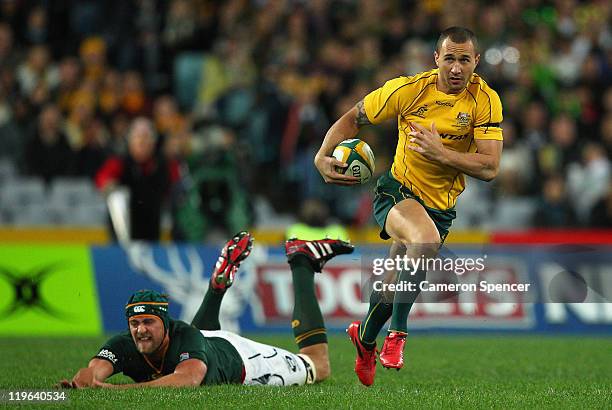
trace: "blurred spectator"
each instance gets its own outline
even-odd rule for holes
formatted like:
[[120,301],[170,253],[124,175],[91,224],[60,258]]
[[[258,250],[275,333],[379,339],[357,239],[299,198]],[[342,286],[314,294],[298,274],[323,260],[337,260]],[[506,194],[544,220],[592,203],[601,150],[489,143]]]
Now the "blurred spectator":
[[49,52],[46,46],[42,45],[37,45],[30,48],[27,59],[24,63],[19,66],[17,70],[17,78],[22,92],[27,96],[32,96],[37,87],[41,85],[48,89],[52,89],[58,84],[59,80],[58,72],[54,65],[50,62]]
[[286,230],[286,239],[297,238],[305,240],[313,240],[327,238],[349,240],[348,234],[346,230],[343,226],[333,222],[330,216],[330,211],[327,205],[320,200],[312,198],[304,201],[300,209],[299,216],[299,222],[292,225]]
[[195,35],[197,28],[196,14],[193,6],[193,2],[186,0],[171,0],[169,3],[169,8],[167,17],[165,27],[162,33],[162,37],[163,41],[168,48],[179,51],[185,49],[189,49],[195,39]]
[[149,102],[145,93],[142,77],[137,71],[130,71],[125,73],[122,80],[123,82],[123,92],[120,105],[121,110],[131,116],[143,115],[150,109]]
[[509,121],[504,121],[504,143],[503,154],[501,158],[497,184],[502,190],[506,196],[515,195],[523,195],[527,193],[527,188],[535,173],[531,158],[531,154],[527,146],[521,144],[517,141],[516,128],[513,122]]
[[182,128],[184,121],[180,113],[175,98],[169,95],[165,95],[157,98],[154,103],[153,112],[153,118],[154,124],[158,132],[163,135],[167,135]]
[[130,193],[129,211],[130,219],[130,231],[131,239],[138,240],[156,241],[160,239],[162,206],[171,186],[179,180],[179,171],[178,164],[173,160],[167,161],[155,152],[156,135],[151,121],[140,116],[132,122],[128,135],[128,154],[123,156],[116,156],[109,158],[98,172],[95,179],[96,184],[100,190],[108,193],[119,185],[127,187]]
[[568,187],[570,200],[573,204],[580,222],[585,224],[588,223],[589,215],[593,207],[606,193],[610,182],[610,162],[600,144],[588,143],[582,151],[582,162],[570,164],[568,171]]
[[68,57],[59,62],[58,73],[59,77],[57,86],[54,91],[54,97],[62,112],[65,114],[71,110],[74,103],[74,99],[80,84],[81,76],[81,69],[79,60],[73,57]]
[[119,113],[111,118],[109,142],[108,145],[110,153],[120,156],[127,153],[127,145],[126,136],[128,133],[130,125],[130,121],[126,114]]
[[[541,147],[538,152],[538,174],[540,178],[544,178],[561,173],[572,163],[580,161],[580,150],[578,144],[577,124],[575,120],[566,114],[562,114],[553,118],[549,126],[548,138],[546,144]],[[534,184],[535,191],[531,192],[537,192],[540,188]]]
[[80,149],[85,141],[85,133],[87,128],[95,116],[96,102],[96,86],[92,80],[88,80],[83,82],[72,98],[71,105],[66,121],[66,131],[69,143],[74,150]]
[[607,152],[608,158],[612,158],[612,110],[607,114],[605,115],[601,122],[600,130],[600,134],[602,142]]
[[523,126],[522,130],[523,138],[531,148],[537,150],[545,143],[546,138],[547,114],[544,104],[538,101],[533,101],[525,107],[521,114]]
[[102,38],[98,37],[87,37],[81,44],[79,51],[84,70],[84,75],[85,79],[94,81],[95,85],[101,81],[106,70],[106,44]]
[[122,95],[122,79],[120,73],[111,69],[105,73],[99,94],[98,104],[101,113],[104,118],[108,120],[112,120],[113,116],[117,114],[121,109]]
[[95,119],[90,122],[85,130],[83,144],[76,154],[76,171],[78,175],[85,176],[91,179],[95,177],[98,171],[105,161],[108,155],[107,142],[108,144],[108,132],[101,120]]
[[61,114],[58,108],[54,105],[48,105],[43,108],[40,114],[36,125],[30,138],[27,143],[25,155],[28,174],[39,176],[47,182],[58,176],[65,176],[74,174],[75,160],[75,156],[69,145],[66,137],[61,128]]
[[541,197],[539,200],[533,220],[533,226],[545,228],[566,228],[575,226],[576,222],[575,214],[568,201],[565,186],[564,178],[560,175],[552,175],[545,180]]
[[404,70],[407,75],[413,75],[425,71],[430,68],[431,51],[426,43],[419,39],[410,39],[404,43],[402,51],[405,68]]
[[43,44],[48,41],[47,18],[45,10],[42,6],[34,6],[28,14],[26,24],[23,35],[25,41],[30,44]]
[[590,218],[589,223],[591,227],[599,229],[608,228],[612,228],[612,182],[608,188],[607,192],[604,197],[597,202],[593,208]]
[[[187,170],[175,202],[176,207],[173,214],[175,222],[175,238],[180,240],[201,241],[216,233],[221,232],[225,235],[244,229],[252,223],[252,213],[248,193],[244,188],[244,180],[247,176],[240,172],[243,166],[238,156],[239,150],[233,133],[227,129],[216,127],[208,127],[192,140],[190,155],[186,160]],[[187,151],[185,144],[177,140],[179,147],[174,151],[184,156]]]
[[0,22],[0,65],[6,68],[15,69],[18,65],[21,57],[14,47],[14,41],[13,32],[11,28],[8,24]]

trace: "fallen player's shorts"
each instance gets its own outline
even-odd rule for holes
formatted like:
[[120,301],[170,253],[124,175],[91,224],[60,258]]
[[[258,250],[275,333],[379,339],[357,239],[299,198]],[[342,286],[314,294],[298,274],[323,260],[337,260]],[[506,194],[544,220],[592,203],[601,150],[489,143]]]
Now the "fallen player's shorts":
[[413,199],[420,203],[434,223],[439,233],[441,240],[443,244],[447,236],[453,220],[456,216],[455,209],[441,210],[434,209],[426,206],[420,197],[416,195],[408,188],[395,179],[390,171],[379,177],[375,191],[375,197],[373,203],[375,221],[381,226],[380,237],[385,240],[390,239],[385,227],[387,216],[392,207],[403,200],[408,199]]
[[312,384],[316,377],[314,365],[307,356],[295,354],[280,348],[255,342],[231,332],[221,330],[215,331],[208,331],[202,330],[201,333],[206,337],[215,337],[225,339],[234,347],[241,357],[245,367],[245,374],[244,385],[261,385],[282,386]]

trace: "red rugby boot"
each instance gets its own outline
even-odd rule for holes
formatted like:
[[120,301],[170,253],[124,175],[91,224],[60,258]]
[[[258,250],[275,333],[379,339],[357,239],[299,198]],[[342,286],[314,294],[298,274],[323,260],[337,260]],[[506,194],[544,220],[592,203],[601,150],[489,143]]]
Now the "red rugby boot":
[[394,368],[398,370],[402,368],[404,363],[403,354],[407,334],[402,332],[391,332],[385,339],[380,355],[381,364],[386,368]]
[[360,321],[354,321],[348,326],[347,333],[357,352],[354,370],[358,378],[363,385],[368,386],[373,385],[376,371],[376,355],[377,351],[375,347],[369,350],[364,347],[359,338],[359,333]]
[[242,231],[237,234],[228,241],[222,249],[214,270],[211,276],[211,286],[218,291],[224,291],[232,285],[236,272],[241,264],[249,255],[252,249],[253,243],[253,238],[250,233],[246,231]]

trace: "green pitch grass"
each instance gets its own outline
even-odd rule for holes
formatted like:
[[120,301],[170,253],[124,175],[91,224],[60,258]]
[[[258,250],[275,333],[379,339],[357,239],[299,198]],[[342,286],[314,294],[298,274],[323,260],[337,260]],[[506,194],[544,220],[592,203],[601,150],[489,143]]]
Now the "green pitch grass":
[[[332,409],[338,408],[381,409],[460,407],[494,408],[610,408],[612,404],[612,338],[495,336],[481,337],[453,336],[415,336],[410,338],[406,350],[406,367],[399,372],[378,367],[375,385],[369,388],[360,385],[352,370],[354,357],[353,348],[345,337],[335,334],[329,341],[333,374],[329,380],[317,385],[285,388],[233,386],[214,386],[189,389],[83,390],[69,390],[70,407],[98,408],[242,408],[265,409],[295,408]],[[2,362],[0,376],[0,389],[50,389],[60,378],[68,378],[96,352],[103,339],[44,339],[0,338],[0,355]],[[252,336],[256,340],[294,350],[289,336]],[[116,376],[109,380],[116,383],[128,382],[127,378]]]

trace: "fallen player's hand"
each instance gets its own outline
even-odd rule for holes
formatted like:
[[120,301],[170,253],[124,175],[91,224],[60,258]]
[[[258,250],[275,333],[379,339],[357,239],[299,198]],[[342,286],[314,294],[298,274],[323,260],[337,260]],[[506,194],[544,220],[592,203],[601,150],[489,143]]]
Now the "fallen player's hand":
[[77,388],[76,384],[74,384],[74,382],[64,379],[54,386],[54,387],[58,389],[66,389]]
[[339,161],[335,157],[325,156],[316,156],[314,162],[317,169],[326,183],[330,183],[340,185],[355,185],[360,183],[359,178],[349,175],[342,174],[337,172],[337,168],[345,168],[349,165]]
[[81,368],[76,374],[73,378],[72,381],[73,388],[92,387],[95,381],[94,374],[94,370],[91,368]]

